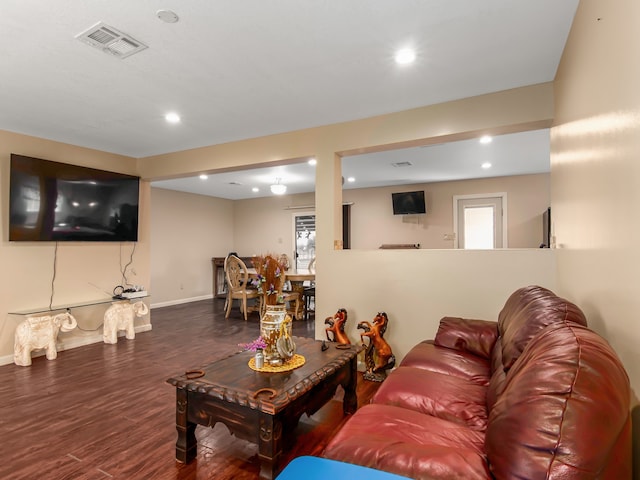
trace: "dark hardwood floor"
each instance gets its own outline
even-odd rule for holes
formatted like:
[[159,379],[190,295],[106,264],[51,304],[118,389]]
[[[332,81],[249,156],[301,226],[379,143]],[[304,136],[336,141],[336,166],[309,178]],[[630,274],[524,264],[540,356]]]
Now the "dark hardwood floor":
[[[228,320],[224,319],[223,300],[217,299],[152,309],[152,331],[137,334],[133,341],[120,337],[116,345],[100,343],[60,352],[56,360],[49,361],[43,356],[35,357],[31,367],[8,365],[0,366],[0,479],[22,480],[121,479],[187,480],[194,479],[253,479],[258,477],[259,465],[256,446],[232,436],[224,425],[218,424],[213,428],[197,427],[198,458],[187,466],[175,462],[175,388],[164,381],[171,376],[208,363],[239,350],[238,344],[255,339],[259,333],[259,321],[256,312],[245,323],[236,307]],[[301,455],[318,455],[336,430],[344,421],[339,388],[334,399],[312,416],[303,415],[296,430],[296,442],[283,456],[282,465]],[[379,385],[358,378],[358,399],[360,405],[368,402]],[[312,320],[294,322],[294,335],[314,337]]]

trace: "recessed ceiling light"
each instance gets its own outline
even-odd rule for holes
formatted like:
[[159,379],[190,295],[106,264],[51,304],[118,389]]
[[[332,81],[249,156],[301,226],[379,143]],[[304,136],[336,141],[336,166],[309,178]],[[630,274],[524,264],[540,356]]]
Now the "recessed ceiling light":
[[208,179],[208,175],[204,174],[200,174],[202,175],[199,175],[199,177],[201,180],[205,180]]
[[488,135],[485,135],[480,138],[480,143],[484,144],[488,144],[492,142],[492,137]]
[[165,114],[165,119],[167,122],[175,124],[175,123],[179,123],[181,120],[180,116],[176,113],[172,112]]
[[317,164],[317,160],[314,158],[312,158],[308,160],[308,164],[313,166]]
[[252,190],[252,192],[256,193],[259,192],[259,188],[257,187],[253,187]]
[[487,169],[491,168],[492,164],[488,162],[486,162],[481,165],[481,166],[483,169]]
[[414,62],[416,58],[416,54],[414,50],[406,48],[408,49],[402,49],[396,52],[395,57],[395,62],[402,65],[409,64]]
[[347,182],[351,183],[355,182],[355,178],[353,177],[348,177],[347,180]]

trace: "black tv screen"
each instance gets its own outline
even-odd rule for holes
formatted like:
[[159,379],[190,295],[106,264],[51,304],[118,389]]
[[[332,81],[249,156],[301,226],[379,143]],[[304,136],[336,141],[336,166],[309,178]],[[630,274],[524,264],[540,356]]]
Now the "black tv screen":
[[394,215],[425,214],[426,210],[424,191],[414,191],[410,192],[406,192],[392,193],[393,211]]
[[9,241],[138,241],[139,177],[18,155],[11,153],[10,178],[10,190]]

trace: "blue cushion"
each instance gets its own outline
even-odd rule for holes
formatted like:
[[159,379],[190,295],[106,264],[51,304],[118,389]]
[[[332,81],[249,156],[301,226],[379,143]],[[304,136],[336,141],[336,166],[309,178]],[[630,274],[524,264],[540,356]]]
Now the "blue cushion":
[[354,480],[364,479],[369,480],[402,480],[408,478],[382,471],[352,464],[323,458],[308,456],[302,456],[296,458],[288,464],[286,468],[276,477],[276,480],[339,480],[343,479]]

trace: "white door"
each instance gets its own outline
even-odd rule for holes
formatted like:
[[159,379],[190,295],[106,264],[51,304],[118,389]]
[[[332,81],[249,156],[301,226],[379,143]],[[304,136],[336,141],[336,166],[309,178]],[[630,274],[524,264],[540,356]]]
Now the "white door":
[[456,241],[456,248],[469,249],[490,249],[506,247],[506,193],[499,194],[454,196],[454,230]]

